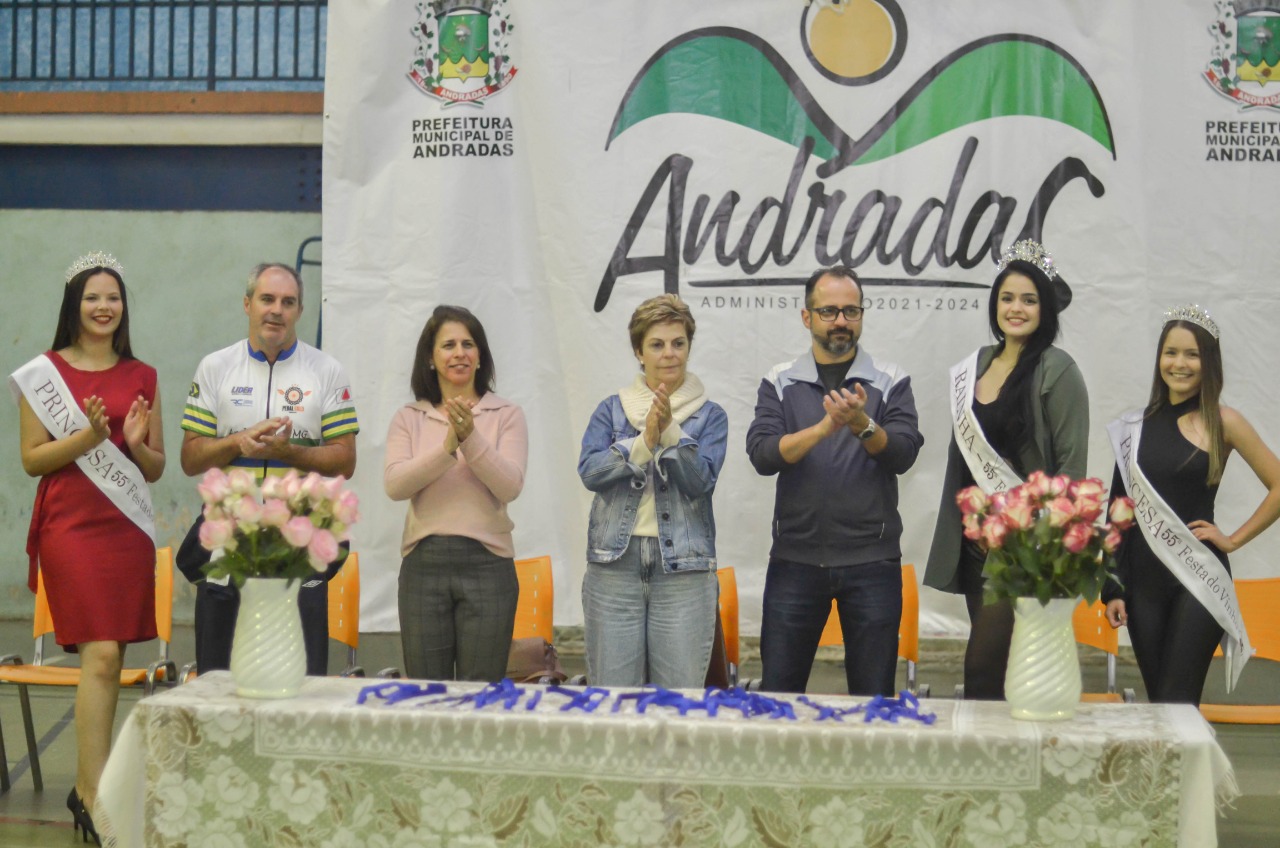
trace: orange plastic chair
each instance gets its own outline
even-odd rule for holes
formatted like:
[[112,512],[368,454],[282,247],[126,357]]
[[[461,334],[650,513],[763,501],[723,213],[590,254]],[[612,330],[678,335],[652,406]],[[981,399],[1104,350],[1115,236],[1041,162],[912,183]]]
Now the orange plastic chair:
[[[20,655],[12,654],[0,657],[0,683],[18,686],[33,782],[37,791],[42,791],[43,783],[28,691],[28,686],[77,686],[80,680],[80,668],[44,665],[44,637],[56,631],[45,592],[42,574],[38,574],[38,583],[33,624],[34,650],[33,664],[24,664]],[[122,687],[143,686],[144,696],[152,694],[158,682],[175,682],[178,670],[168,656],[172,634],[173,577],[174,567],[172,547],[157,549],[155,589],[155,607],[157,632],[160,643],[159,659],[146,668],[126,668],[121,671],[120,682]],[[0,730],[0,793],[8,791],[10,784],[2,727]]]
[[540,556],[515,561],[519,587],[519,596],[513,634],[513,639],[541,636],[548,643],[554,643],[553,615],[554,609],[554,594],[551,556]]
[[1091,605],[1081,601],[1073,611],[1073,626],[1076,642],[1104,651],[1107,655],[1107,687],[1105,692],[1096,693],[1088,692],[1082,693],[1081,701],[1095,703],[1110,703],[1133,702],[1137,698],[1132,690],[1127,689],[1122,696],[1117,689],[1117,660],[1119,647],[1118,630],[1112,628],[1106,618],[1106,607],[1100,600]]
[[347,663],[340,676],[365,677],[365,671],[356,663],[359,641],[360,591],[359,554],[351,550],[339,571],[333,576],[328,585],[328,603],[327,612],[329,637],[347,646]]
[[[1248,580],[1235,580],[1235,587],[1242,617],[1251,642],[1255,650],[1254,660],[1261,659],[1280,662],[1280,577]],[[1209,722],[1239,724],[1280,724],[1280,704],[1247,705],[1243,704],[1202,704],[1200,710]],[[1221,648],[1214,654],[1221,657]]]
[[[927,685],[921,689],[917,682],[917,665],[919,657],[919,589],[913,564],[903,564],[902,569],[902,613],[900,621],[898,643],[898,655],[907,661],[907,677],[906,682],[908,691],[927,697],[930,689]],[[843,644],[843,637],[836,604],[833,600],[830,614],[819,641],[819,646],[834,646]]]
[[730,685],[737,685],[740,655],[738,593],[736,583],[736,576],[733,567],[723,567],[716,570],[719,584],[719,612],[725,645],[725,654],[729,667],[729,675]]

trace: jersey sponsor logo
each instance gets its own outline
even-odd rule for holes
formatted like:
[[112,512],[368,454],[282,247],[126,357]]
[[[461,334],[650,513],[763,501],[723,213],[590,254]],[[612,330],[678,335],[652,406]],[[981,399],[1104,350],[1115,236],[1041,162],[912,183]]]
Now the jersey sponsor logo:
[[200,395],[200,389],[198,383],[193,381],[191,384],[189,392],[190,397],[194,398],[198,398]]
[[287,412],[301,412],[305,411],[305,407],[301,405],[302,401],[312,393],[310,390],[304,390],[296,384],[286,389],[278,389],[277,394],[283,397],[284,402],[282,409]]
[[351,401],[351,393],[349,387],[343,387],[340,394],[340,400],[345,401]]
[[238,395],[252,395],[253,391],[253,386],[234,386],[231,390],[231,395],[235,396]]

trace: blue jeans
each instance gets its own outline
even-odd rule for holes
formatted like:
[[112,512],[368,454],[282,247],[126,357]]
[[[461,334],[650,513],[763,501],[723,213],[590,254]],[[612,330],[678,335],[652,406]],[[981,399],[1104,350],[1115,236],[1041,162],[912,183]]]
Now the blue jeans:
[[657,537],[633,536],[620,559],[606,564],[588,562],[583,584],[584,627],[588,682],[597,686],[639,686],[648,681],[665,688],[703,688],[713,643],[718,596],[718,580],[714,571],[664,572]]
[[764,592],[760,648],[763,668],[761,688],[768,691],[804,693],[821,635],[830,613],[832,599],[836,600],[844,639],[846,676],[849,695],[894,695],[902,598],[901,567],[899,559],[838,567],[824,567],[770,559]]

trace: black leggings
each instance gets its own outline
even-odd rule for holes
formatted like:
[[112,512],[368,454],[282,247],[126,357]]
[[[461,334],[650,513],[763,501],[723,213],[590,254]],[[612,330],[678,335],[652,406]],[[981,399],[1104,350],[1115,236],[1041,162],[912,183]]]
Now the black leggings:
[[983,601],[983,570],[986,555],[976,544],[967,539],[962,543],[961,558],[958,567],[960,574],[960,587],[965,595],[971,626],[971,630],[965,656],[964,673],[964,698],[978,700],[1004,700],[1004,685],[1014,621],[1013,608],[1011,601],[1003,600],[987,605]]
[[1225,633],[1201,603],[1158,563],[1151,563],[1130,578],[1125,597],[1129,633],[1150,702],[1199,704],[1215,648]]

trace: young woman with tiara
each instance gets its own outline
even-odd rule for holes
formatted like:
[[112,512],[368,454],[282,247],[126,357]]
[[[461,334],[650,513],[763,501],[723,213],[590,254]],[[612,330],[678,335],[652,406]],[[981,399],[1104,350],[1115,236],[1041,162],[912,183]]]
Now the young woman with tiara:
[[971,627],[964,668],[965,698],[1002,699],[1014,618],[1010,601],[983,604],[983,570],[987,555],[978,540],[966,537],[955,494],[976,483],[986,494],[1012,489],[1034,471],[1077,478],[1085,476],[1089,428],[1088,396],[1083,377],[1071,356],[1053,345],[1059,333],[1059,314],[1071,297],[1051,255],[1038,243],[1024,239],[1006,250],[999,262],[988,305],[990,330],[997,344],[981,347],[951,369],[948,407],[953,429],[935,532],[923,583],[965,596]]
[[[1227,688],[1231,689],[1251,651],[1236,602],[1227,556],[1262,532],[1280,516],[1280,461],[1240,413],[1219,403],[1224,380],[1218,326],[1204,309],[1193,305],[1166,312],[1158,346],[1150,398],[1145,409],[1122,416],[1108,427],[1117,462],[1113,494],[1124,492],[1135,500],[1136,521],[1116,554],[1121,585],[1109,584],[1103,594],[1111,627],[1127,626],[1150,701],[1198,703],[1215,647],[1221,640],[1227,661]],[[1214,503],[1227,458],[1237,450],[1268,491],[1251,516],[1235,532],[1227,534],[1215,524]]]
[[10,387],[20,407],[20,448],[24,471],[40,479],[32,514],[27,549],[30,560],[29,585],[34,592],[42,575],[59,645],[81,655],[81,676],[74,702],[78,774],[67,801],[76,829],[99,841],[90,813],[98,793],[98,783],[109,752],[126,644],[156,639],[154,600],[154,521],[147,484],[161,477],[165,464],[156,370],[133,357],[129,334],[129,313],[122,265],[110,254],[92,253],[79,259],[67,270],[62,303],[52,349],[27,363],[10,376]]

